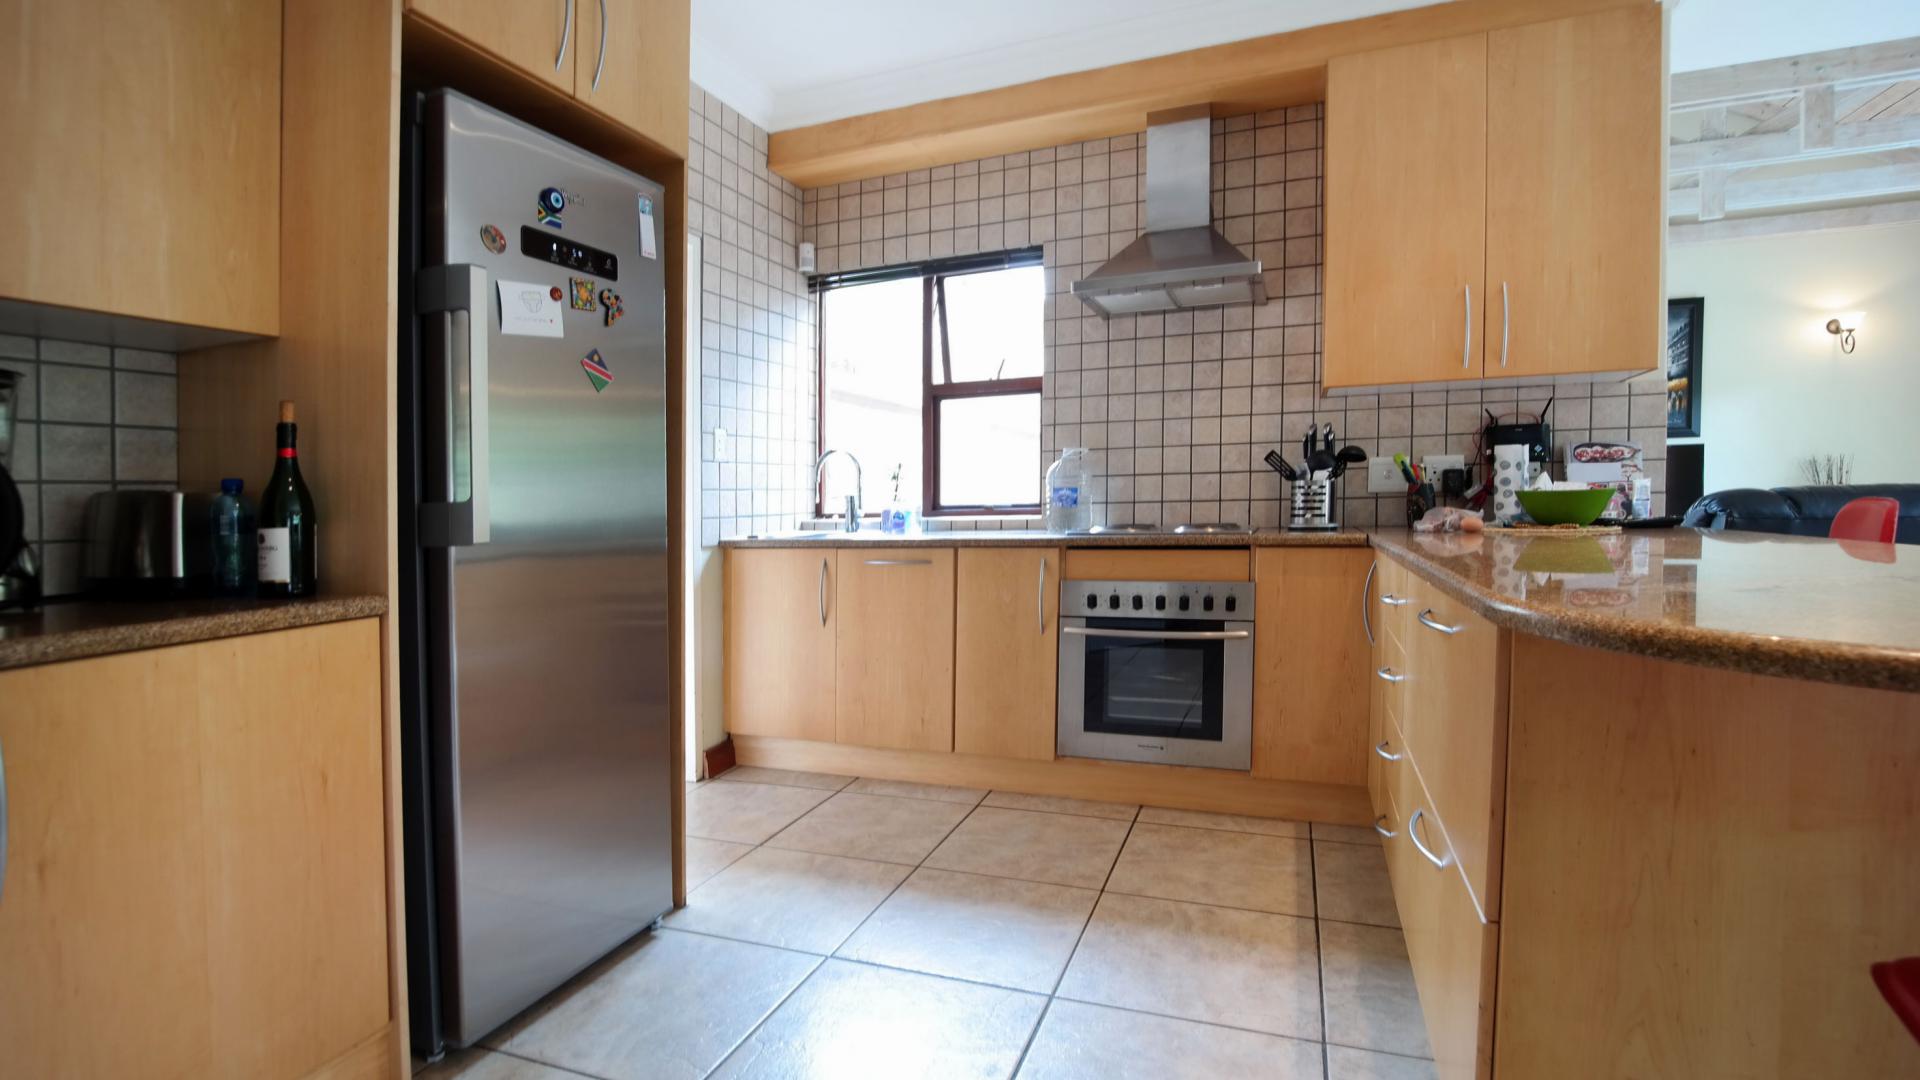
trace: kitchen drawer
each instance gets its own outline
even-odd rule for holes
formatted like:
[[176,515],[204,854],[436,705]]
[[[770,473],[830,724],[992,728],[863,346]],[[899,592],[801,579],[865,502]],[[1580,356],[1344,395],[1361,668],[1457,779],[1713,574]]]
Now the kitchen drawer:
[[1505,713],[1510,640],[1504,632],[1454,599],[1428,586],[1412,605],[1406,644],[1406,681],[1395,686],[1402,708],[1396,709],[1390,694],[1388,713],[1399,722],[1408,752],[1433,799],[1432,810],[1445,823],[1470,888],[1489,918],[1497,918],[1500,853],[1504,806]]
[[[1476,1080],[1490,1075],[1498,926],[1482,919],[1457,865],[1442,822],[1435,815],[1417,767],[1404,761],[1395,773],[1393,835],[1385,841],[1390,878],[1438,1076],[1443,1080]],[[1424,856],[1413,840],[1417,830],[1418,840],[1435,858]]]
[[1096,549],[1070,549],[1065,554],[1065,578],[1071,580],[1167,582],[1205,581],[1247,581],[1251,579],[1250,549],[1188,549],[1184,550]]
[[1389,830],[1397,830],[1404,819],[1404,809],[1400,804],[1399,788],[1402,783],[1401,774],[1410,770],[1410,762],[1405,754],[1403,741],[1388,715],[1374,744],[1369,750],[1369,788],[1376,817],[1386,819],[1376,823]]

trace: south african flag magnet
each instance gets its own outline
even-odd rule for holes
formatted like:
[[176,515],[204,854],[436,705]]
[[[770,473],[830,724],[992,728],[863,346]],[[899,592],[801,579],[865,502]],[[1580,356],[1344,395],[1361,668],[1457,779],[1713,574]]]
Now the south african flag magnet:
[[581,365],[596,393],[602,391],[615,377],[599,351],[595,349],[590,351],[581,361]]

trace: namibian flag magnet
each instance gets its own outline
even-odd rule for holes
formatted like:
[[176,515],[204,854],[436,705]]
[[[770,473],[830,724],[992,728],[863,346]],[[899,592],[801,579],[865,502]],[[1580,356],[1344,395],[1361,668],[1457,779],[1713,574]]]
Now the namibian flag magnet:
[[602,391],[615,377],[599,351],[595,349],[590,351],[580,362],[596,393]]

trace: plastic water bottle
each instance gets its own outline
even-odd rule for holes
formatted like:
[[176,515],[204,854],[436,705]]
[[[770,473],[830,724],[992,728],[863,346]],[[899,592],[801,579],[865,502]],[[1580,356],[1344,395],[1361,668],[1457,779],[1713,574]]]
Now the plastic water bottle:
[[213,502],[214,585],[222,595],[250,595],[254,590],[255,550],[255,517],[252,506],[243,495],[243,480],[236,478],[226,478],[221,481],[221,494]]
[[1086,448],[1072,447],[1064,449],[1059,459],[1048,469],[1045,480],[1046,502],[1044,510],[1046,530],[1052,533],[1080,532],[1090,528],[1092,517],[1090,498],[1091,476],[1086,464]]

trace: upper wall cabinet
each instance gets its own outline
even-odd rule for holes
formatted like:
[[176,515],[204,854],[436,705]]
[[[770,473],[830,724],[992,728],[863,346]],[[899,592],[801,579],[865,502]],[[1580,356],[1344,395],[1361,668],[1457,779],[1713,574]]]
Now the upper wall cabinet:
[[0,262],[0,298],[269,336],[279,330],[279,233],[281,4],[238,0],[110,0],[81,4],[48,1],[0,5],[0,39],[9,42],[9,90],[0,109],[0,187],[14,211],[8,253]]
[[1662,351],[1663,50],[1661,9],[1649,3],[1549,22],[1335,58],[1328,66],[1324,386],[1338,388],[1487,379],[1625,376],[1654,368]]
[[687,113],[690,0],[407,0],[408,9],[526,74],[567,94],[683,159],[688,146]]

